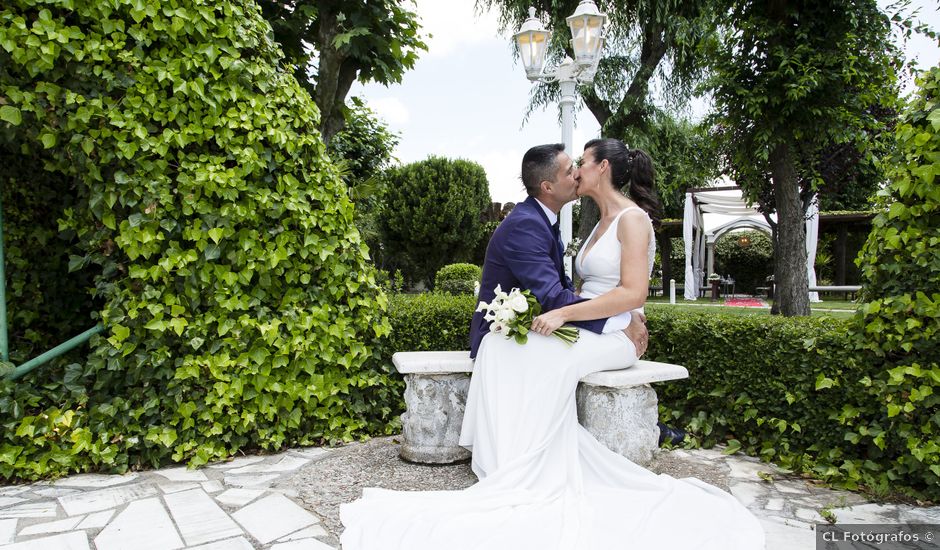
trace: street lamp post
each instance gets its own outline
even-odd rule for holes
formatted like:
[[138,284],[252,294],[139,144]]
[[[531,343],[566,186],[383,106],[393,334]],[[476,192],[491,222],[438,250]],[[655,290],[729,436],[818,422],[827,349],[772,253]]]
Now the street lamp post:
[[[545,29],[537,17],[535,8],[529,8],[529,17],[514,36],[528,80],[535,82],[559,82],[561,98],[559,103],[562,115],[562,141],[569,156],[573,156],[573,136],[575,93],[578,84],[591,83],[596,72],[604,40],[603,32],[607,16],[600,12],[592,0],[582,0],[574,13],[566,19],[572,36],[571,44],[576,58],[566,57],[560,65],[553,69],[545,68],[545,55],[552,33]],[[560,216],[560,228],[562,239],[566,245],[572,238],[572,207],[569,203],[563,207]],[[571,259],[565,257],[565,271],[571,276]]]

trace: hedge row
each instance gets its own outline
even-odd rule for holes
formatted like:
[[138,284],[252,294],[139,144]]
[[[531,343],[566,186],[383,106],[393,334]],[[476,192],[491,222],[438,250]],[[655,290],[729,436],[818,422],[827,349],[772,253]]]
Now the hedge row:
[[[848,331],[854,321],[830,318],[799,318],[727,315],[666,308],[650,308],[648,315],[652,337],[647,359],[680,363],[690,370],[690,379],[657,385],[661,418],[689,429],[695,445],[707,447],[720,443],[796,471],[807,472],[849,489],[864,485],[876,491],[900,490],[922,497],[937,499],[940,495],[936,481],[911,468],[899,467],[904,448],[892,442],[892,434],[878,431],[889,415],[887,405],[872,394],[873,386],[865,381],[879,378],[874,362],[865,360],[864,351],[853,347]],[[390,362],[395,351],[466,350],[474,297],[432,293],[418,295],[391,295],[389,303],[390,335],[383,339],[372,365],[371,416],[389,419],[386,426],[374,433],[389,433],[399,428],[397,417],[403,410],[403,383]],[[72,412],[52,410],[37,429],[50,438],[68,439],[68,423],[76,420]],[[933,420],[914,411],[907,415],[915,423],[930,424]],[[930,459],[932,450],[923,449]]]
[[[904,492],[921,498],[940,498],[940,485],[933,469],[911,467],[912,458],[904,437],[884,427],[892,425],[892,387],[871,382],[886,377],[885,364],[860,347],[852,331],[858,319],[755,317],[658,309],[649,313],[652,336],[648,359],[684,364],[690,371],[690,380],[658,386],[662,417],[689,428],[703,447],[720,443],[796,471],[809,473],[850,490],[864,486],[875,493]],[[932,407],[908,410],[906,421],[929,432],[937,422]],[[929,464],[939,458],[936,446],[918,448],[917,461]]]
[[[708,313],[663,307],[648,309],[648,320],[652,336],[646,359],[682,364],[690,370],[690,379],[657,385],[662,419],[689,429],[695,445],[709,447],[720,443],[795,471],[809,473],[842,487],[854,489],[864,486],[875,492],[903,491],[921,497],[940,499],[940,487],[931,472],[904,466],[911,459],[903,441],[880,427],[889,423],[890,388],[883,394],[873,392],[878,386],[869,382],[883,377],[883,365],[857,346],[850,330],[858,320],[823,317],[791,318]],[[472,296],[426,295],[393,297],[390,303],[390,317],[393,328],[389,352],[401,350],[465,350],[474,302]],[[907,412],[907,422],[928,427],[934,423],[932,408]],[[936,460],[936,451],[926,447],[919,450],[923,460]]]

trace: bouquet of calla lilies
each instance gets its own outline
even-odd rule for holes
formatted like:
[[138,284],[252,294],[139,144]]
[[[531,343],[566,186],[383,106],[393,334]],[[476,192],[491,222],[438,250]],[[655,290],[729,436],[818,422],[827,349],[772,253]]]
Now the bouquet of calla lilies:
[[[490,332],[503,334],[508,338],[513,338],[518,344],[526,344],[533,319],[541,313],[541,306],[534,295],[528,290],[522,291],[514,287],[509,293],[503,292],[499,284],[495,289],[495,297],[490,303],[480,302],[477,312],[485,312],[484,319],[490,322]],[[569,326],[562,326],[551,334],[569,345],[575,343],[579,337],[579,329]]]

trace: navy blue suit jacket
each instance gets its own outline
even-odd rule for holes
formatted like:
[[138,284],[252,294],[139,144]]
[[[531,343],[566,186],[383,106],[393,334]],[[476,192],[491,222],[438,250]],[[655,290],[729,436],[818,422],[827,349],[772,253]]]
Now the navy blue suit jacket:
[[[491,302],[495,295],[495,289],[498,284],[505,293],[514,288],[529,289],[536,297],[545,312],[584,300],[574,294],[573,282],[564,274],[563,259],[559,251],[548,219],[538,202],[531,197],[518,204],[496,230],[490,240],[486,252],[478,301]],[[470,357],[475,357],[482,339],[489,330],[489,322],[485,321],[482,312],[475,312],[471,322],[470,341]],[[607,318],[571,323],[600,335]]]

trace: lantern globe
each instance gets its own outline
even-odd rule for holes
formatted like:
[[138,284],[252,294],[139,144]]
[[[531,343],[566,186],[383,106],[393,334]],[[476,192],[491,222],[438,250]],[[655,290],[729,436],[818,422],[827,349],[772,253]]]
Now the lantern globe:
[[575,56],[575,60],[579,65],[594,66],[599,58],[603,42],[603,31],[607,16],[599,11],[595,3],[591,0],[582,0],[573,14],[566,19],[572,36],[571,42]]
[[529,17],[523,24],[518,32],[513,35],[521,57],[526,74],[529,79],[535,79],[541,75],[545,60],[545,55],[551,36],[551,32],[545,30],[541,22],[535,15],[535,8],[529,7]]

